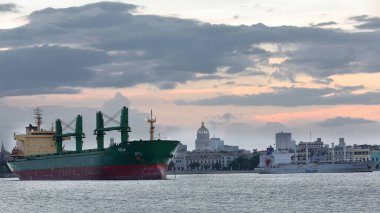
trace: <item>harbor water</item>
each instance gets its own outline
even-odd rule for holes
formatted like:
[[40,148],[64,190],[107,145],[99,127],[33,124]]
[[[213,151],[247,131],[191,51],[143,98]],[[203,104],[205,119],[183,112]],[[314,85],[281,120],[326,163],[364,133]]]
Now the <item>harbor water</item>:
[[20,181],[16,179],[0,179],[0,212],[378,212],[380,208],[380,171],[370,173],[318,174],[298,174],[262,175],[250,173],[232,174],[225,174],[169,175],[167,180],[121,181]]

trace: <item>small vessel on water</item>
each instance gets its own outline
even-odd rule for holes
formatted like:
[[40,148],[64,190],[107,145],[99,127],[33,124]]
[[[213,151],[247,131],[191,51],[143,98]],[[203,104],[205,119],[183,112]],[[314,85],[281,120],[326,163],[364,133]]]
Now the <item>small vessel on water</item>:
[[[150,140],[141,140],[129,141],[129,132],[131,132],[128,120],[128,108],[123,107],[120,113],[120,121],[118,126],[108,127],[104,127],[103,113],[99,111],[96,115],[96,129],[93,131],[96,136],[97,148],[89,150],[82,150],[84,134],[82,124],[82,116],[78,115],[76,119],[75,131],[71,133],[63,133],[62,122],[59,118],[55,123],[55,129],[45,130],[41,128],[42,120],[42,113],[38,107],[35,111],[36,126],[31,125],[27,126],[25,134],[14,134],[14,138],[17,142],[16,147],[12,150],[11,158],[8,162],[9,168],[18,176],[20,180],[117,180],[164,179],[166,176],[168,165],[180,141],[154,139],[154,128],[153,124],[156,120],[151,117],[148,121],[150,124]],[[121,137],[121,142],[117,144],[113,143],[108,148],[104,148],[104,138],[105,132],[114,130],[120,131]],[[62,142],[71,138],[75,136],[76,146],[76,151],[66,151],[63,149]],[[110,119],[114,118],[106,116]]]
[[268,147],[266,153],[260,156],[261,166],[256,168],[256,172],[260,174],[278,174],[301,173],[339,173],[362,172],[370,172],[374,171],[375,167],[375,162],[371,161],[358,161],[324,162],[314,163],[298,164],[297,162],[293,163],[274,163],[276,158],[285,158],[292,155],[291,153],[279,153],[273,154],[274,151],[272,147]]

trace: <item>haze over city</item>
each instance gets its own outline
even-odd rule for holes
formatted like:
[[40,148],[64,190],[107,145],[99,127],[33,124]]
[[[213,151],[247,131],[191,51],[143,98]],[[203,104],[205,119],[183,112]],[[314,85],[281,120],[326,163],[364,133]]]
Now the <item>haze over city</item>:
[[[13,132],[23,132],[26,125],[33,122],[33,108],[40,106],[44,111],[44,127],[48,129],[57,117],[69,123],[78,114],[83,114],[86,137],[84,147],[95,147],[95,138],[92,131],[95,127],[95,112],[101,110],[111,116],[125,105],[130,108],[132,139],[149,138],[146,120],[151,109],[157,118],[157,133],[162,137],[180,140],[193,149],[197,130],[204,121],[212,136],[220,137],[228,144],[247,149],[257,148],[262,149],[274,143],[274,134],[280,131],[292,132],[293,139],[307,141],[312,131],[312,139],[322,138],[325,143],[337,142],[339,137],[344,137],[348,144],[380,144],[380,60],[380,3],[375,0],[355,1],[351,0],[339,1],[314,0],[305,2],[292,0],[278,1],[193,1],[188,0],[176,2],[166,0],[101,2],[95,1],[64,1],[34,2],[18,0],[0,4],[0,139],[8,150],[14,147]],[[66,147],[72,147],[74,143],[66,142]],[[109,136],[118,138],[117,134]]]

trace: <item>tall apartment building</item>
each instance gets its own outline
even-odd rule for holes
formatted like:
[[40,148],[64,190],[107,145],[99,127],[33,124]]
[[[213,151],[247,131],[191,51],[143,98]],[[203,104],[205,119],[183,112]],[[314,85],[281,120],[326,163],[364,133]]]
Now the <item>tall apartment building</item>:
[[291,140],[291,133],[287,133],[280,131],[282,132],[276,133],[276,150],[281,151],[285,151],[294,150],[295,146],[295,142]]

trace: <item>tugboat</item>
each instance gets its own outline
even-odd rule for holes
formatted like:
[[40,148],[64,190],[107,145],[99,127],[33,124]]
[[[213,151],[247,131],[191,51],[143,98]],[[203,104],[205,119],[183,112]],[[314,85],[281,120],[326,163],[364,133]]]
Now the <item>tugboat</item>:
[[[103,112],[96,112],[96,128],[93,133],[96,135],[97,149],[82,150],[84,134],[82,124],[82,116],[78,115],[75,120],[76,121],[75,132],[69,133],[63,133],[62,122],[59,118],[55,123],[55,129],[46,130],[41,128],[42,120],[42,112],[40,108],[34,109],[36,126],[28,125],[25,134],[14,134],[14,138],[17,142],[11,154],[11,158],[8,162],[9,168],[18,176],[20,180],[132,180],[155,179],[165,179],[167,173],[168,165],[179,143],[177,140],[166,140],[154,139],[154,127],[153,123],[156,122],[151,113],[151,118],[147,120],[150,124],[150,140],[141,140],[129,141],[129,132],[131,132],[128,120],[128,108],[123,107],[120,112],[120,125],[112,127],[104,127]],[[109,148],[104,148],[104,138],[105,132],[115,130],[120,131],[121,137],[121,142],[111,144]],[[62,145],[62,141],[71,139],[74,136],[76,143],[76,151],[65,151]],[[111,117],[104,115],[108,118],[112,119]]]

